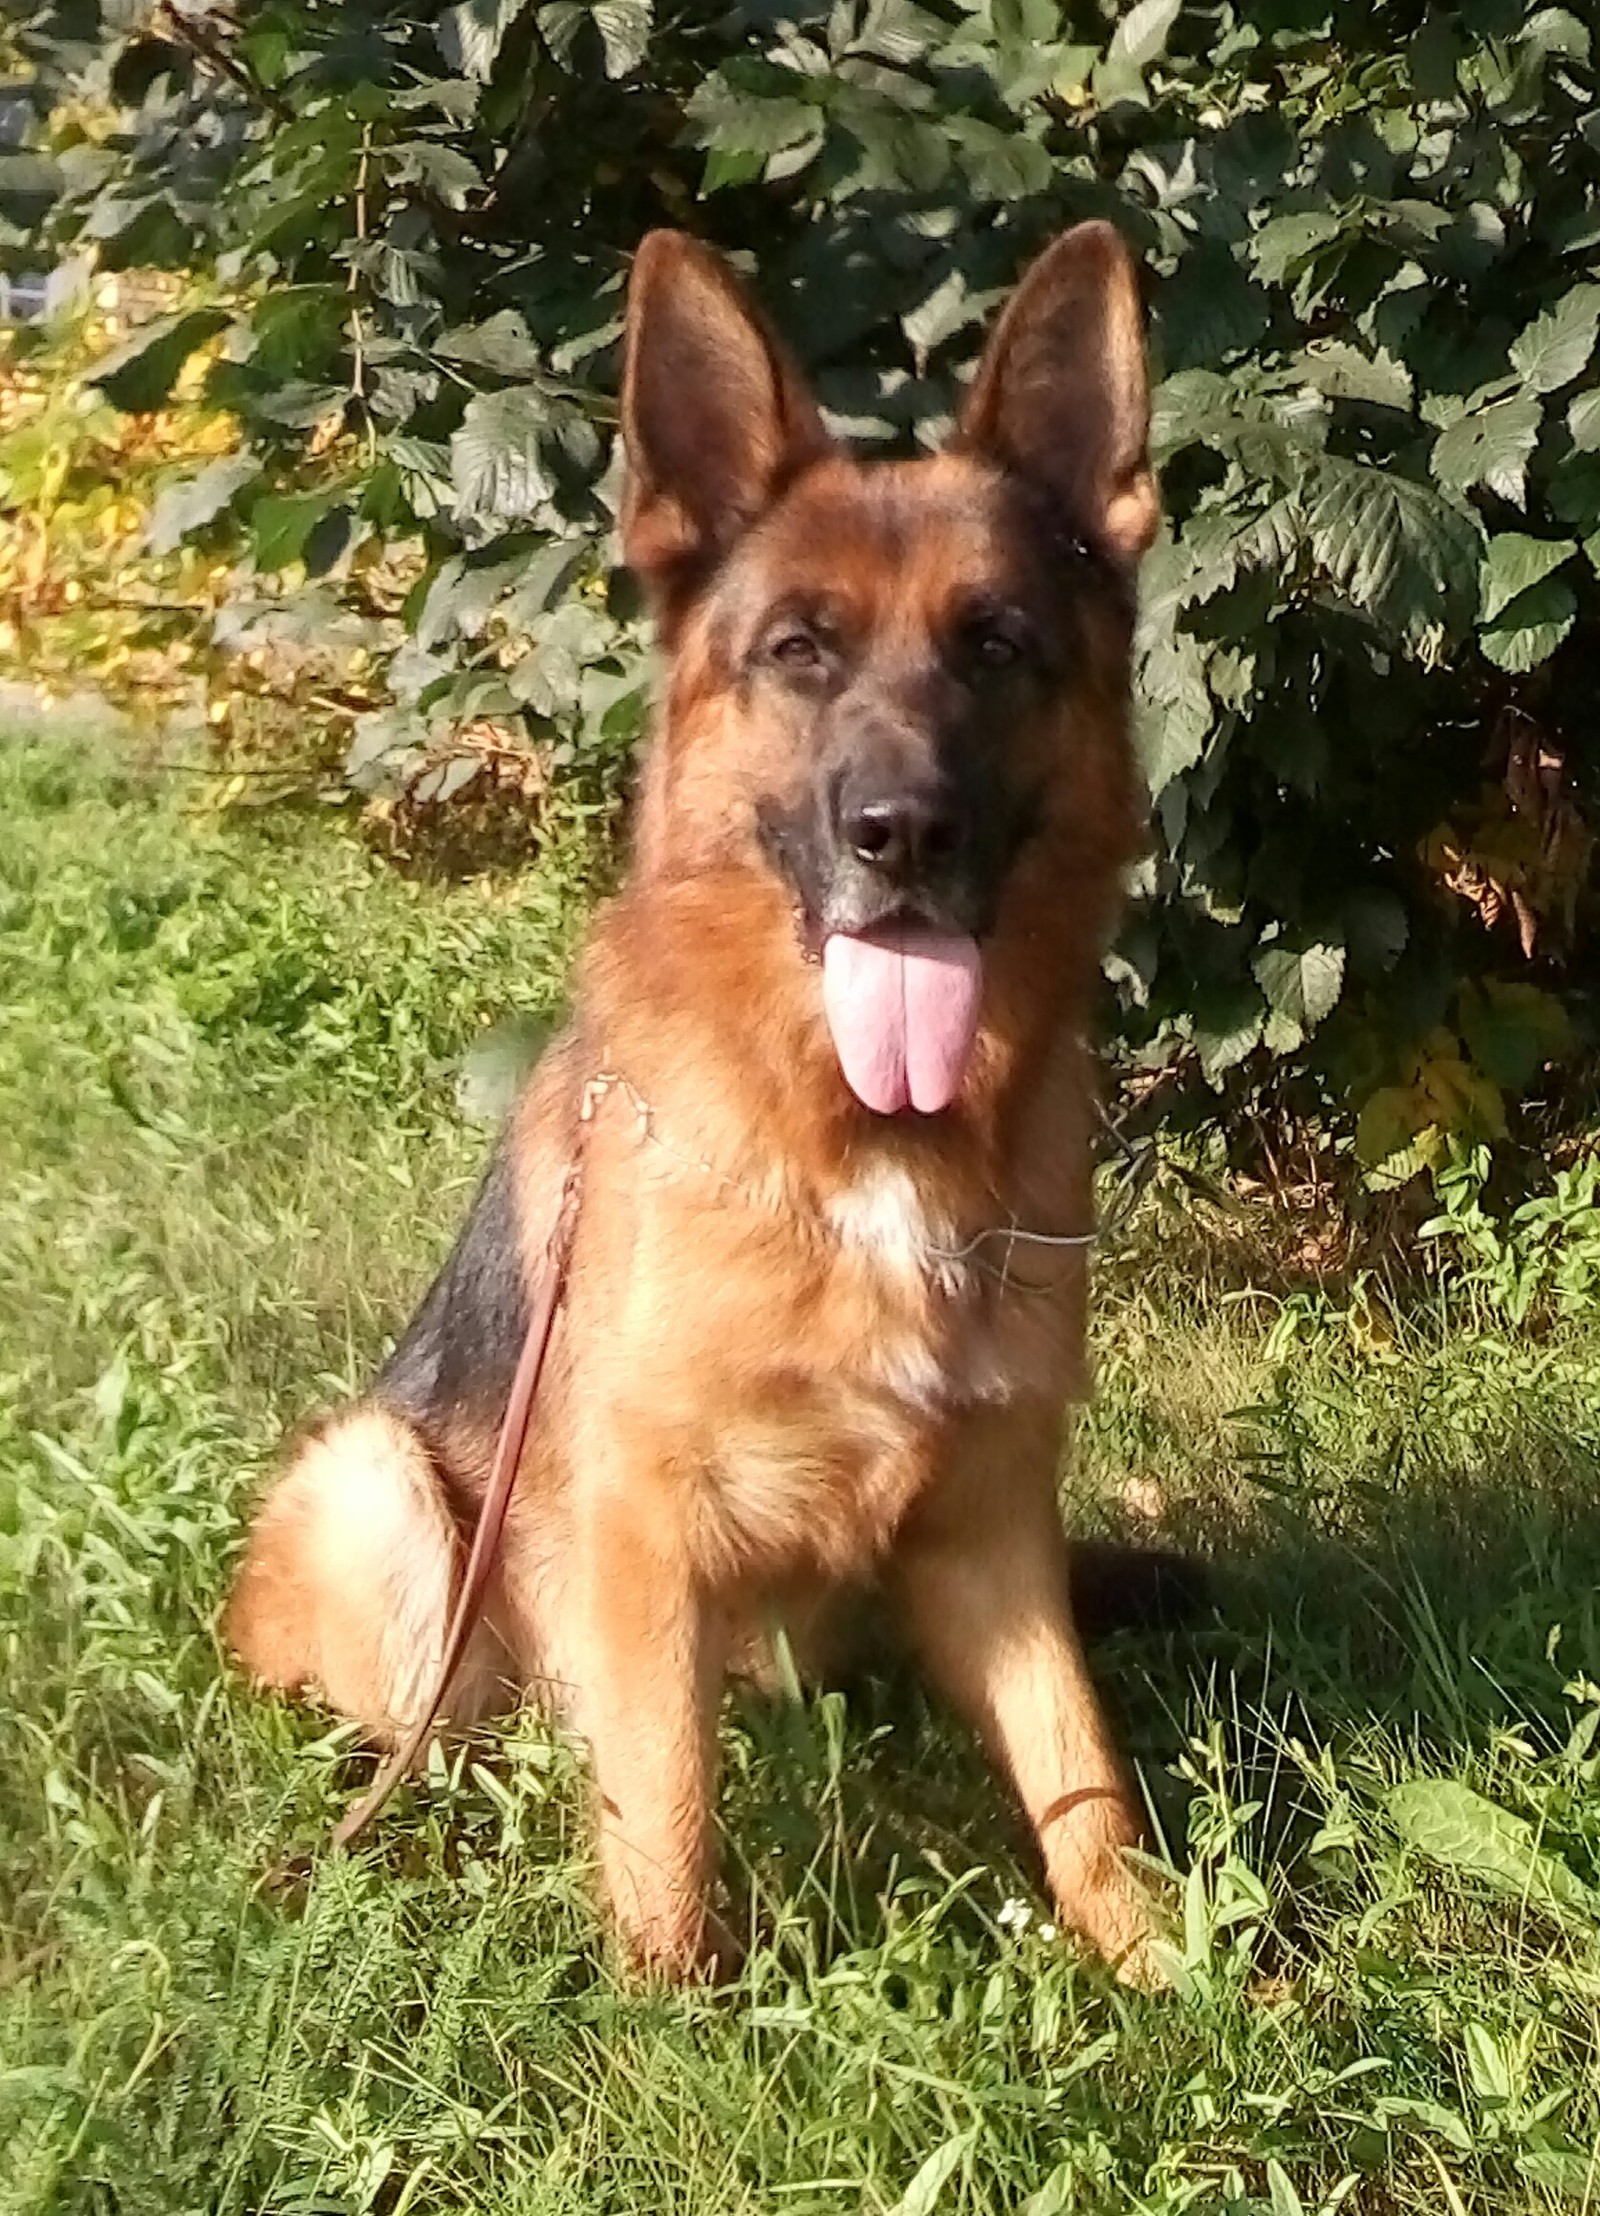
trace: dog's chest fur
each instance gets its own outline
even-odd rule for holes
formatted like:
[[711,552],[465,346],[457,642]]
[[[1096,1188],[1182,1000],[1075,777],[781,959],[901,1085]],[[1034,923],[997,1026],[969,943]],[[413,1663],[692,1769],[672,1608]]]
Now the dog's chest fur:
[[926,1415],[1009,1396],[1014,1386],[1002,1358],[994,1317],[970,1243],[927,1205],[911,1172],[897,1163],[874,1163],[828,1203],[823,1216],[876,1315],[877,1329],[864,1334],[857,1359],[863,1378],[872,1387]]
[[970,1232],[941,1218],[903,1165],[880,1159],[837,1190],[814,1224],[794,1227],[809,1259],[792,1270],[792,1297],[769,1308],[773,1329],[765,1361],[745,1369],[736,1407],[727,1407],[709,1458],[704,1533],[709,1551],[753,1565],[758,1558],[783,1574],[805,1568],[848,1579],[871,1569],[939,1468],[967,1414],[1040,1393],[1063,1396],[1066,1319],[1053,1299],[1008,1287],[979,1260]]

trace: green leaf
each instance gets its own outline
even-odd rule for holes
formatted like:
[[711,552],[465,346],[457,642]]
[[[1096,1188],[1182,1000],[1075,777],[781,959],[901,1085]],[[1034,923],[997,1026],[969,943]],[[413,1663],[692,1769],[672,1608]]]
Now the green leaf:
[[1483,1880],[1547,1910],[1569,1911],[1588,1918],[1600,1911],[1600,1898],[1567,1865],[1541,1848],[1531,1824],[1486,1799],[1464,1783],[1443,1779],[1418,1779],[1392,1787],[1383,1804],[1390,1820],[1406,1842],[1443,1866]]
[[1475,1065],[1507,1092],[1525,1092],[1544,1068],[1571,1052],[1571,1019],[1556,997],[1518,979],[1489,978],[1486,983],[1463,986],[1456,1020]]
[[546,455],[551,416],[548,397],[536,387],[520,386],[476,398],[466,407],[461,425],[450,441],[451,473],[458,517],[464,520],[507,522],[535,518],[552,498],[557,485]]
[[1123,100],[1137,100],[1143,97],[1145,72],[1164,53],[1168,38],[1182,11],[1182,0],[1138,0],[1119,17],[1104,60],[1094,71],[1093,87],[1097,101],[1108,106]]
[[1077,2199],[1078,2166],[1070,2161],[1057,2166],[1042,2186],[1023,2203],[1017,2212],[1017,2216],[1070,2216]]
[[1410,2123],[1421,2130],[1433,2132],[1464,2155],[1477,2151],[1473,2133],[1458,2113],[1436,2102],[1422,2098],[1402,2096],[1379,2096],[1374,2103],[1374,2115],[1386,2126],[1395,2121]]
[[916,358],[921,362],[958,331],[982,319],[992,310],[995,295],[971,290],[964,270],[954,267],[945,272],[922,299],[902,315],[899,321]]
[[820,112],[815,102],[796,96],[768,96],[749,93],[718,73],[697,86],[685,104],[696,144],[722,156],[749,155],[770,156],[812,138],[817,128]]
[[1405,1183],[1426,1166],[1425,1158],[1414,1142],[1432,1120],[1432,1113],[1413,1087],[1382,1087],[1371,1094],[1363,1104],[1358,1115],[1354,1142],[1357,1161],[1374,1174],[1374,1180],[1389,1188]]
[[1527,326],[1511,348],[1511,363],[1537,393],[1554,392],[1580,375],[1589,362],[1600,325],[1600,284],[1587,283],[1574,286],[1561,300]]
[[554,1027],[552,1018],[521,1014],[496,1023],[477,1037],[462,1055],[458,1069],[455,1098],[459,1114],[468,1122],[491,1128],[502,1124],[517,1100],[528,1077],[548,1043]]
[[1512,674],[1525,674],[1550,657],[1571,629],[1576,615],[1576,599],[1571,587],[1561,578],[1551,578],[1518,595],[1493,622],[1480,630],[1479,645],[1488,659]]
[[1169,783],[1199,760],[1214,720],[1213,704],[1205,681],[1205,652],[1199,641],[1186,631],[1160,633],[1150,644],[1141,660],[1136,708],[1136,742],[1151,797],[1156,800]]
[[849,52],[869,55],[901,67],[909,67],[949,40],[949,25],[911,0],[870,0],[865,16]]
[[427,727],[421,718],[405,707],[393,706],[357,717],[344,768],[345,779],[358,791],[393,794],[404,790],[409,776],[426,759]]
[[1270,2216],[1305,2216],[1304,2205],[1293,2183],[1276,2159],[1268,2158],[1265,2168]]
[[1591,2151],[1575,2147],[1530,2149],[1517,2154],[1516,2165],[1518,2172],[1542,2190],[1577,2202],[1581,2209],[1592,2208],[1600,2194],[1600,2143]]
[[940,2206],[940,2197],[968,2155],[977,2137],[977,2128],[973,2127],[949,2139],[933,2151],[920,2165],[903,2195],[889,2212],[889,2216],[935,2216]]
[[46,215],[51,204],[61,192],[63,181],[62,171],[48,155],[41,152],[0,149],[0,215],[20,229],[31,229]]
[[487,83],[507,30],[526,6],[529,0],[462,0],[462,4],[445,9],[435,24],[435,39],[448,65],[469,79]]
[[555,0],[555,4],[540,7],[537,19],[539,30],[557,60],[569,67],[577,38],[585,23],[591,23],[600,40],[606,77],[616,80],[633,73],[648,52],[653,25],[653,0]]
[[1161,461],[1189,444],[1204,439],[1215,424],[1230,415],[1231,384],[1225,373],[1204,367],[1192,367],[1169,376],[1156,386],[1151,397],[1150,445]]
[[[448,208],[461,210],[483,186],[483,177],[474,163],[455,148],[429,140],[400,141],[390,149],[386,166],[393,184],[416,182]],[[388,256],[393,297],[399,305],[416,305],[417,296],[413,257],[394,252]]]
[[1228,1070],[1241,1064],[1261,1041],[1265,1011],[1260,995],[1248,981],[1241,980],[1230,983],[1200,985],[1192,995],[1192,1025],[1203,1076],[1215,1087]]
[[552,0],[552,4],[540,6],[536,18],[538,31],[556,61],[564,67],[570,67],[574,48],[579,35],[588,19],[590,11],[581,0]]
[[1512,601],[1562,566],[1576,550],[1576,543],[1569,539],[1546,539],[1522,533],[1503,533],[1490,540],[1480,570],[1479,621],[1490,624]]
[[1345,340],[1320,341],[1294,358],[1291,367],[1316,389],[1330,398],[1356,401],[1409,411],[1413,399],[1413,379],[1404,364],[1383,350],[1370,356]]
[[[1037,139],[1021,131],[1003,130],[974,115],[948,117],[936,137],[947,139],[973,192],[984,198],[1002,201],[1030,197],[1048,190],[1054,179],[1055,167],[1048,149]],[[915,177],[906,179],[915,186]]]
[[205,308],[185,311],[144,324],[121,346],[98,360],[87,374],[86,382],[98,386],[110,404],[127,413],[151,412],[162,407],[190,355],[228,325],[229,317],[222,309]]
[[336,495],[331,491],[299,494],[270,494],[255,502],[250,519],[252,548],[258,568],[267,572],[278,572],[301,559],[312,532],[335,505]]
[[1408,944],[1409,924],[1404,906],[1394,894],[1381,889],[1366,889],[1353,894],[1343,905],[1342,920],[1350,964],[1358,974],[1371,975],[1388,973]]
[[1315,1029],[1338,1001],[1343,984],[1346,958],[1344,945],[1319,939],[1301,943],[1276,942],[1257,951],[1251,967],[1269,1006],[1281,1047],[1269,1031],[1267,1043],[1280,1051],[1292,1051]]
[[644,59],[649,47],[653,23],[653,0],[595,0],[594,21],[602,42],[607,77],[619,79],[632,73]]
[[1528,395],[1515,395],[1459,418],[1436,439],[1428,465],[1436,479],[1449,490],[1462,492],[1480,483],[1521,507],[1525,499],[1525,467],[1537,444],[1543,415],[1538,400]]
[[1570,404],[1567,419],[1568,430],[1575,447],[1586,452],[1600,449],[1600,387],[1578,395]]
[[1514,2096],[1514,2081],[1506,2048],[1485,2025],[1469,2022],[1463,2027],[1462,2040],[1467,2057],[1469,2076],[1479,2101],[1506,2107]]
[[1054,39],[1062,28],[1059,0],[990,0],[989,16],[997,36],[1002,43],[1041,42]]
[[533,649],[508,675],[513,697],[543,716],[558,717],[570,711],[581,695],[586,669],[596,661],[615,654],[619,643],[615,623],[592,603],[571,598],[528,626]]
[[260,473],[261,463],[257,456],[243,452],[220,457],[193,475],[162,486],[153,505],[146,533],[146,545],[156,555],[171,552],[184,538],[214,520],[231,506],[237,494]]
[[[1204,240],[1186,253],[1174,274],[1161,285],[1157,305],[1160,350],[1167,367],[1178,376],[1221,361],[1259,342],[1270,321],[1270,298],[1252,278],[1223,241]],[[1226,410],[1232,395],[1225,383],[1218,406]]]
[[1586,533],[1600,526],[1600,452],[1576,452],[1546,488],[1546,496],[1552,513],[1561,521]]
[[343,288],[328,284],[286,286],[267,293],[257,302],[250,325],[251,367],[277,382],[304,377],[327,364],[342,346],[349,302]]
[[1568,55],[1586,63],[1593,47],[1590,26],[1570,10],[1559,6],[1546,6],[1536,9],[1528,18],[1522,28],[1522,43],[1541,52]]
[[1251,237],[1250,254],[1257,272],[1265,282],[1279,284],[1305,267],[1321,249],[1342,238],[1347,227],[1343,218],[1322,210],[1276,216],[1262,225]]
[[429,585],[415,618],[416,641],[426,651],[432,651],[454,635],[470,638],[480,636],[491,610],[522,574],[524,564],[521,556],[469,560],[456,555],[442,565]]
[[524,320],[515,309],[501,309],[481,323],[448,331],[434,342],[433,351],[445,358],[504,377],[524,379],[535,375],[545,367],[540,351],[529,335]]
[[1384,470],[1328,457],[1318,463],[1311,482],[1322,486],[1307,515],[1307,531],[1313,557],[1351,600],[1432,658],[1454,628],[1466,586],[1476,571],[1482,540],[1481,528],[1473,514],[1426,486]]

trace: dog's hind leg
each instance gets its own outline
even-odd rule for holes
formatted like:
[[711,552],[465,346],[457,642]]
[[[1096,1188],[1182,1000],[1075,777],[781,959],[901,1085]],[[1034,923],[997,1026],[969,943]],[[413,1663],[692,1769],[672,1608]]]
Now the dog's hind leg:
[[[428,1697],[443,1651],[447,1621],[465,1554],[431,1455],[415,1426],[375,1400],[325,1423],[294,1455],[258,1510],[222,1627],[226,1641],[256,1678],[292,1691],[313,1691],[383,1744],[396,1743]],[[449,1723],[469,1723],[504,1699],[507,1670],[498,1639],[486,1621],[475,1632],[443,1711]]]

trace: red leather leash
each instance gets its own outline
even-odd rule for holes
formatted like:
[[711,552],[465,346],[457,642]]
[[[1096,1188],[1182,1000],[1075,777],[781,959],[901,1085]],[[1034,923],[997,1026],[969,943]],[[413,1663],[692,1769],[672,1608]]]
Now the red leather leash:
[[367,1792],[333,1829],[330,1842],[335,1851],[349,1847],[371,1825],[415,1763],[434,1726],[479,1617],[497,1555],[513,1487],[527,1438],[532,1410],[567,1275],[578,1215],[582,1149],[566,1174],[540,1274],[527,1329],[497,1443],[490,1478],[479,1509],[469,1555],[446,1634],[443,1652],[428,1699],[402,1742],[383,1765]]

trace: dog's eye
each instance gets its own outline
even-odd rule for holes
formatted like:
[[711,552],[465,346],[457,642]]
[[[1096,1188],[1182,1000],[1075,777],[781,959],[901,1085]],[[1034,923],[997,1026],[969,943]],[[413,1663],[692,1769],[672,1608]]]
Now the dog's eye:
[[1013,627],[993,618],[977,617],[967,626],[964,643],[971,665],[985,673],[999,672],[1012,668],[1022,660],[1026,651],[1024,641]]
[[772,641],[768,649],[771,659],[783,667],[796,673],[815,670],[821,666],[824,657],[821,642],[808,630],[797,628],[783,633]]

